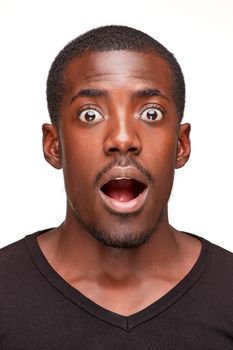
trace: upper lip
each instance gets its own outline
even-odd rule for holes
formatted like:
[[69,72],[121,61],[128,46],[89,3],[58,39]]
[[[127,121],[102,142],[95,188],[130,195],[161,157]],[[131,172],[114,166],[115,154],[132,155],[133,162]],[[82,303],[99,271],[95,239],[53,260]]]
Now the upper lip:
[[103,186],[110,181],[120,179],[131,179],[136,180],[142,183],[147,187],[149,186],[149,182],[146,176],[140,172],[135,167],[131,166],[125,167],[119,166],[115,166],[108,171],[104,174],[101,177],[97,185],[100,190],[102,186]]

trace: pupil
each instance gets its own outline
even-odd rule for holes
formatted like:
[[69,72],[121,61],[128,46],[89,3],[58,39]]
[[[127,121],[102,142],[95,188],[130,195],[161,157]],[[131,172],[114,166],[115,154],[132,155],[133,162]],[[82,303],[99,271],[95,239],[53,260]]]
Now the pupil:
[[85,115],[85,119],[88,121],[93,121],[95,118],[95,112],[91,111],[88,111]]
[[157,117],[157,112],[155,110],[151,109],[152,110],[148,110],[147,115],[148,119],[151,120],[155,120]]

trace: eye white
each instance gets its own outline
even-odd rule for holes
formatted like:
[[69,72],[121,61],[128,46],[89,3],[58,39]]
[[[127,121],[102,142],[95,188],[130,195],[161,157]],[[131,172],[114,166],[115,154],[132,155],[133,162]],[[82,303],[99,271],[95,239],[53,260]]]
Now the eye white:
[[163,113],[159,108],[155,107],[150,107],[146,109],[141,113],[140,118],[144,120],[144,121],[153,122],[157,121],[162,119],[164,115]]
[[103,116],[97,111],[93,109],[87,109],[83,111],[79,114],[79,118],[82,122],[89,123],[95,123],[103,119]]

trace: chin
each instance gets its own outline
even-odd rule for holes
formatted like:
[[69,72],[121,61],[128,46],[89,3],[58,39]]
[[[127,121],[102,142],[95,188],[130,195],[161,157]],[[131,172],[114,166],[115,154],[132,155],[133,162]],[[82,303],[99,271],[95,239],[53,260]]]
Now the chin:
[[144,228],[140,225],[137,227],[131,223],[127,222],[128,220],[126,218],[122,218],[122,222],[114,225],[113,223],[108,225],[108,227],[100,227],[103,225],[98,224],[92,225],[82,221],[79,216],[78,220],[83,227],[87,233],[104,245],[109,247],[116,248],[123,248],[127,249],[138,248],[144,244],[148,241],[155,231],[157,224],[150,227],[146,227]]
[[97,240],[104,245],[109,247],[116,248],[121,248],[128,249],[137,248],[141,246],[147,242],[150,238],[152,235],[154,231],[152,229],[140,232],[121,232],[121,234],[120,235],[116,233],[110,232],[106,232],[102,230],[99,230],[95,227],[90,227],[86,228],[91,235]]

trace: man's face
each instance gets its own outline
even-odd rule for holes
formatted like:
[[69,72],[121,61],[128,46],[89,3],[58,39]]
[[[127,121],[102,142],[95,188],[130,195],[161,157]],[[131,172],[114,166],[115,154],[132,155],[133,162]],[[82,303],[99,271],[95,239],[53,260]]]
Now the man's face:
[[88,53],[72,61],[64,72],[64,95],[62,103],[58,133],[60,160],[63,171],[68,203],[68,214],[75,217],[80,225],[105,244],[116,247],[133,247],[141,245],[153,234],[166,209],[172,186],[175,168],[183,165],[189,156],[182,157],[183,145],[189,144],[187,124],[180,127],[172,92],[172,84],[169,68],[163,60],[154,54],[122,51]]

